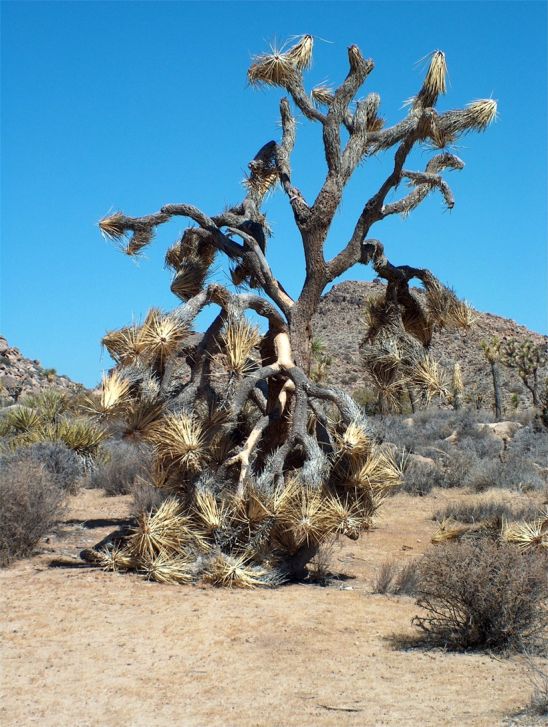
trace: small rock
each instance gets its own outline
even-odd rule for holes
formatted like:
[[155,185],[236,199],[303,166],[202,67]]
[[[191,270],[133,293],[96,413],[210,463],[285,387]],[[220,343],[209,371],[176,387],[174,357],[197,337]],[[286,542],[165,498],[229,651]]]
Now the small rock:
[[492,433],[495,436],[505,440],[511,439],[519,429],[521,429],[523,425],[518,422],[512,421],[501,421],[503,422],[487,423],[482,423],[478,424],[478,429]]

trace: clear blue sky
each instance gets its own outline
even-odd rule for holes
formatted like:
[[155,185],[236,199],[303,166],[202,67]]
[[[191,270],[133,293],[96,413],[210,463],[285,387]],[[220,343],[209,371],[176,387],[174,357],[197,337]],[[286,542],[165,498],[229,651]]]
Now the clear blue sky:
[[[101,238],[95,222],[117,208],[135,217],[151,212],[168,202],[192,202],[211,214],[242,198],[241,181],[248,161],[263,143],[278,136],[279,89],[258,91],[246,87],[246,72],[251,54],[265,50],[269,41],[307,32],[330,42],[317,40],[313,66],[306,83],[339,82],[346,73],[346,47],[355,42],[377,65],[366,86],[382,95],[382,114],[390,124],[402,118],[402,102],[418,90],[424,69],[415,63],[437,47],[446,51],[451,88],[438,106],[442,110],[491,95],[499,101],[500,120],[483,135],[470,134],[461,140],[457,150],[467,167],[449,176],[457,200],[454,211],[444,212],[439,196],[433,196],[406,220],[395,218],[379,225],[370,233],[383,241],[392,262],[428,267],[480,310],[513,318],[535,330],[546,332],[547,152],[546,3],[537,2],[2,2],[2,333],[26,355],[92,386],[111,362],[98,343],[106,331],[142,317],[150,306],[172,309],[178,301],[169,291],[169,272],[163,268],[163,254],[185,226],[181,218],[165,226],[137,265]],[[266,204],[274,233],[269,245],[273,269],[294,294],[300,289],[302,257],[284,196],[278,192]],[[381,157],[370,160],[352,183],[332,230],[328,252],[334,252],[345,242],[367,195],[375,190],[388,166]],[[294,180],[309,198],[316,191],[324,170],[318,126],[301,122],[293,162]],[[371,270],[360,265],[347,278],[372,279]],[[429,156],[422,150],[413,157],[414,168],[423,168]]]

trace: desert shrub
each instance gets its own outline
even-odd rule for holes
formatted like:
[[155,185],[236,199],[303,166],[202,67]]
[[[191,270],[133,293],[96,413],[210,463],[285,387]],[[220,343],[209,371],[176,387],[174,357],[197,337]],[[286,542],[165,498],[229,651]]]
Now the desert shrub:
[[375,437],[380,442],[389,442],[394,444],[409,451],[415,451],[413,445],[416,439],[416,436],[412,428],[413,425],[399,416],[391,415],[378,415],[371,419],[370,424]]
[[443,480],[441,486],[446,488],[461,487],[466,486],[470,471],[476,465],[481,464],[474,452],[469,453],[462,451],[453,445],[448,445],[444,460]]
[[453,520],[467,524],[472,524],[487,521],[525,521],[532,520],[539,515],[539,508],[534,502],[514,503],[504,502],[500,500],[480,498],[451,503],[439,510],[432,517],[439,522],[446,520]]
[[433,487],[443,486],[443,473],[439,467],[434,464],[430,464],[411,457],[407,459],[404,474],[403,484],[401,489],[409,494],[422,496],[427,494],[431,491]]
[[43,466],[48,474],[52,477],[59,488],[73,494],[77,491],[79,481],[83,473],[82,461],[75,452],[69,449],[64,443],[56,442],[39,442],[27,446],[21,447],[3,458],[6,462],[15,463],[28,462]]
[[54,478],[43,466],[31,461],[11,461],[1,460],[0,465],[0,565],[4,566],[16,559],[29,555],[40,539],[49,532],[62,513],[65,493],[58,486]]
[[414,623],[422,632],[424,639],[432,645],[458,650],[471,649],[484,649],[497,651],[521,648],[522,644],[533,640],[547,627],[545,599],[548,595],[548,583],[545,559],[535,554],[523,554],[514,547],[489,540],[467,540],[437,546],[423,556],[418,569],[417,604],[426,611],[426,615],[415,617]]
[[457,410],[459,411],[437,409],[432,407],[418,412],[413,416],[413,431],[415,435],[417,446],[422,446],[445,439],[451,435],[455,431],[462,435],[464,432],[468,432],[476,423],[475,413],[468,409]]
[[418,569],[417,560],[413,559],[405,562],[402,566],[398,566],[394,560],[387,560],[382,563],[377,574],[373,584],[373,593],[399,595],[406,595],[410,596],[415,594],[418,580]]
[[[477,492],[482,492],[490,488],[499,486],[500,478],[500,460],[479,459],[475,454],[470,460],[470,465],[467,471],[465,471],[461,484],[468,487]],[[462,450],[461,455],[461,459],[466,458],[466,452]]]
[[493,435],[487,430],[476,430],[473,435],[459,435],[457,447],[461,450],[468,453],[473,452],[475,456],[481,459],[497,459],[503,450],[503,445],[501,440]]
[[517,431],[509,444],[508,449],[510,455],[520,455],[543,467],[548,466],[548,430],[544,429],[538,430],[531,424]]
[[388,593],[397,572],[397,563],[393,560],[386,560],[381,563],[373,584],[373,593],[384,594]]
[[103,459],[90,474],[88,482],[88,487],[104,489],[107,495],[125,495],[131,493],[138,479],[145,479],[149,473],[151,458],[150,450],[144,446],[136,446],[127,442],[119,441],[113,441],[105,445],[102,450]]
[[156,487],[145,480],[138,477],[133,484],[131,491],[132,496],[131,513],[134,517],[143,512],[152,512],[157,510],[164,500],[169,496],[167,492]]
[[498,486],[522,491],[537,490],[541,490],[545,488],[547,483],[545,478],[531,459],[523,456],[510,454],[505,461],[501,462],[499,466],[499,481]]

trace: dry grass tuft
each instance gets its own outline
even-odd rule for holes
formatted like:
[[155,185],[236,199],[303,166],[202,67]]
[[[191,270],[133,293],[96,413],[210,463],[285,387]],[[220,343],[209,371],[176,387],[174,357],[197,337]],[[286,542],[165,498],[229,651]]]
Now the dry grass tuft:
[[262,198],[275,187],[279,179],[277,169],[273,166],[260,167],[255,167],[252,172],[244,181],[244,185],[249,191],[253,191],[258,197]]
[[193,578],[190,561],[183,556],[175,555],[169,555],[162,551],[159,555],[147,561],[144,570],[145,576],[150,580],[165,584],[187,584],[192,582]]
[[357,540],[361,531],[369,529],[371,525],[371,517],[373,513],[371,502],[364,498],[356,499],[351,499],[347,497],[344,500],[335,496],[329,496],[324,501],[322,508],[322,522],[325,532],[339,535],[343,535],[353,540]]
[[108,351],[111,357],[118,363],[126,365],[135,361],[138,357],[141,351],[141,347],[139,337],[140,329],[136,326],[132,325],[121,329],[109,332],[102,338],[102,344]]
[[206,281],[209,269],[209,265],[196,256],[187,256],[180,265],[170,287],[172,292],[184,301],[187,301],[199,293],[202,289]]
[[456,523],[449,519],[445,519],[440,522],[438,529],[432,536],[430,541],[434,544],[442,543],[448,541],[457,540],[470,530],[470,526]]
[[469,128],[479,131],[484,131],[497,117],[497,102],[492,99],[483,99],[472,102],[467,105],[466,110],[470,123]]
[[103,570],[110,571],[119,571],[130,570],[136,567],[136,561],[129,549],[122,547],[116,546],[110,549],[104,548],[96,552],[96,562]]
[[88,409],[97,414],[110,415],[120,412],[129,402],[129,397],[130,383],[120,375],[118,371],[114,370],[109,374],[103,374],[101,388],[98,401],[91,399],[89,401]]
[[152,359],[163,362],[173,353],[179,348],[188,333],[187,327],[180,322],[175,316],[162,314],[158,309],[151,309],[146,318],[144,323],[139,332],[139,347],[143,354]]
[[196,494],[194,507],[193,511],[201,526],[207,534],[211,534],[220,529],[225,525],[231,514],[231,509],[226,502],[219,503],[217,499],[213,493],[207,490],[198,490]]
[[244,556],[231,556],[222,553],[213,557],[208,564],[204,574],[204,580],[214,585],[232,588],[252,589],[270,585],[267,571],[256,567],[253,568],[249,566],[249,560]]
[[446,81],[447,69],[445,55],[442,51],[438,50],[432,53],[428,70],[424,81],[419,93],[413,101],[413,109],[434,107],[439,95],[446,93]]
[[206,435],[202,426],[193,416],[184,413],[167,415],[150,428],[148,437],[154,446],[159,460],[167,471],[173,467],[177,467],[194,472],[200,469],[206,460],[208,455]]
[[466,330],[470,329],[477,321],[479,317],[477,313],[473,309],[465,300],[457,300],[451,308],[450,311],[450,319],[453,324],[459,328]]
[[312,59],[313,37],[309,35],[303,35],[298,42],[286,51],[272,47],[271,53],[255,56],[248,72],[248,83],[255,85],[262,84],[286,87],[297,75],[297,73],[310,67]]
[[247,74],[249,83],[253,85],[265,84],[266,85],[275,85],[285,87],[295,77],[295,67],[287,55],[280,51],[273,49],[271,54],[264,54],[254,57],[252,64],[249,69]]
[[145,398],[141,398],[134,400],[130,400],[123,410],[122,414],[124,427],[123,432],[123,437],[148,437],[161,420],[164,414],[164,406],[163,402],[157,400]]
[[327,532],[323,509],[323,497],[320,490],[304,487],[297,487],[286,501],[281,513],[280,521],[282,529],[289,534],[297,547],[302,544],[319,543]]
[[303,35],[294,46],[293,46],[285,53],[288,59],[297,69],[302,70],[310,68],[312,62],[313,38],[311,35]]
[[449,396],[449,387],[447,374],[439,362],[438,362],[427,354],[424,358],[415,363],[411,371],[410,378],[413,384],[424,393],[428,402],[436,396],[444,398]]
[[119,240],[125,235],[126,229],[123,224],[124,216],[119,212],[117,212],[100,220],[98,224],[103,236],[111,240]]
[[348,484],[354,487],[358,490],[369,490],[375,494],[380,494],[400,485],[403,480],[403,472],[401,468],[390,454],[379,449],[374,449],[365,463],[358,463],[352,464],[350,474],[348,480]]
[[315,104],[320,105],[329,106],[332,102],[334,98],[333,90],[329,86],[321,84],[317,86],[312,89],[311,94],[312,99]]
[[138,517],[137,526],[127,542],[128,551],[133,557],[145,562],[153,561],[159,554],[171,554],[179,552],[183,546],[191,540],[191,534],[189,530],[189,518],[183,515],[179,501],[174,496],[165,500],[154,513],[143,512]]
[[521,550],[526,551],[538,548],[548,548],[548,521],[544,516],[532,522],[515,522],[504,525],[502,533],[502,538],[507,542],[517,545]]
[[222,343],[226,358],[227,366],[228,371],[239,376],[245,374],[249,366],[249,358],[252,351],[260,342],[261,336],[257,327],[249,323],[244,317],[239,318],[230,318],[226,326],[222,335]]
[[338,444],[340,449],[340,453],[355,459],[363,458],[371,452],[372,444],[370,437],[359,422],[351,422],[346,429],[343,434],[338,436]]

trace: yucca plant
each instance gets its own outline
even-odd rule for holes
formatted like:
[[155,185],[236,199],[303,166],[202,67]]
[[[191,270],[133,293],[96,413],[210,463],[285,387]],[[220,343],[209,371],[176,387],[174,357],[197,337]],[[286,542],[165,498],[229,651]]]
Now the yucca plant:
[[[449,209],[455,204],[443,172],[462,169],[464,163],[446,149],[432,156],[431,146],[441,147],[472,129],[481,130],[497,115],[493,101],[475,102],[464,109],[439,113],[432,108],[446,89],[446,57],[440,50],[431,55],[424,82],[398,123],[386,127],[380,114],[382,98],[373,91],[359,101],[359,90],[374,68],[355,44],[348,48],[348,74],[341,86],[306,88],[304,74],[312,62],[314,36],[306,35],[254,58],[247,74],[251,86],[282,87],[288,95],[280,103],[281,139],[264,144],[249,163],[242,200],[212,216],[189,204],[169,204],[152,214],[134,219],[116,211],[99,222],[103,235],[121,242],[127,255],[137,255],[152,241],[157,227],[176,217],[190,220],[189,226],[167,252],[166,264],[173,272],[171,290],[183,303],[169,314],[152,311],[141,327],[133,325],[107,334],[103,341],[114,360],[119,381],[129,382],[117,396],[103,396],[104,416],[126,436],[145,438],[155,449],[154,483],[170,495],[157,511],[142,513],[132,534],[118,545],[128,562],[115,550],[108,558],[117,563],[131,562],[136,570],[162,583],[183,583],[200,578],[217,585],[252,588],[306,576],[306,565],[324,543],[343,535],[354,539],[371,526],[375,513],[392,488],[401,481],[401,467],[372,440],[363,410],[343,391],[329,385],[329,360],[311,337],[311,322],[325,287],[358,263],[369,265],[388,284],[369,306],[364,358],[386,401],[398,401],[420,390],[426,399],[445,394],[446,384],[439,366],[426,356],[433,331],[441,326],[470,324],[470,310],[428,270],[390,263],[379,240],[367,238],[373,225],[392,214],[407,215],[431,193],[438,191]],[[275,276],[266,255],[270,229],[263,206],[267,195],[278,188],[287,198],[305,256],[304,287],[295,299]],[[394,171],[364,205],[349,243],[326,260],[326,241],[346,186],[359,166],[381,151],[395,151]],[[315,202],[296,187],[291,170],[296,124],[291,100],[301,115],[320,128],[328,171]],[[197,316],[207,307],[215,307],[215,315],[199,340],[189,335]],[[421,145],[430,157],[422,171],[407,169],[411,152]],[[213,263],[218,274],[221,264],[233,285],[210,282]],[[398,200],[387,202],[403,181],[410,185]],[[415,278],[426,288],[422,297],[409,288]],[[250,310],[264,325],[246,319]]]

